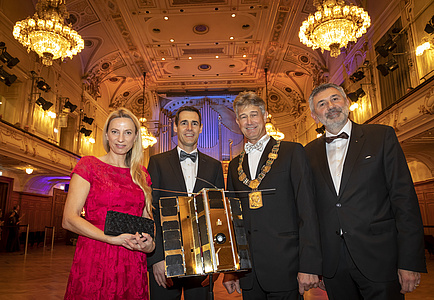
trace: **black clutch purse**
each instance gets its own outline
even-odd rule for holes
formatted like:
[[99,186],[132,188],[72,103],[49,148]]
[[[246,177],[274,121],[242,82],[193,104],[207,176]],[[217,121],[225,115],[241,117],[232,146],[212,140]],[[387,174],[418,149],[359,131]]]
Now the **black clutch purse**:
[[107,211],[106,219],[104,229],[104,234],[108,235],[115,236],[125,233],[135,234],[137,232],[140,234],[144,233],[148,233],[154,239],[154,221],[151,219],[119,212],[113,211]]

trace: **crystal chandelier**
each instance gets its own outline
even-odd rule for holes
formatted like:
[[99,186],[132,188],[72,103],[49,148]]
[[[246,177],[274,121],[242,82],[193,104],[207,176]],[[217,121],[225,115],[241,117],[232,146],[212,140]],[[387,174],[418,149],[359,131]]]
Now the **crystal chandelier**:
[[347,46],[348,42],[352,41],[354,42],[365,33],[371,22],[369,15],[364,9],[353,5],[345,5],[344,0],[313,0],[317,10],[314,15],[310,15],[301,25],[299,35],[300,41],[307,46],[314,49],[321,48],[322,53],[325,50],[330,51],[331,57],[336,57],[340,55],[340,48]]
[[[265,125],[266,130],[267,134],[277,140],[283,140],[285,136],[285,135],[276,128],[272,122],[272,115],[270,114],[268,114],[267,118],[267,122]],[[268,94],[267,81],[268,83],[267,77],[268,69],[266,68],[264,69],[265,75],[266,97],[266,100],[267,110],[269,109],[268,100]]]
[[80,35],[67,24],[63,21],[70,17],[66,10],[65,0],[40,0],[36,5],[37,12],[31,17],[16,23],[13,30],[13,36],[22,44],[27,48],[28,52],[33,49],[42,59],[42,63],[48,66],[52,65],[52,61],[61,58],[63,59],[67,57],[71,58],[78,53],[84,48],[84,42]]
[[142,117],[140,118],[141,126],[140,130],[141,132],[142,144],[144,149],[151,147],[157,142],[157,139],[148,131],[146,126],[145,125],[146,121],[147,121],[145,117],[144,118],[145,106],[145,88],[146,72],[143,72],[143,77],[144,81],[143,86],[143,98]]

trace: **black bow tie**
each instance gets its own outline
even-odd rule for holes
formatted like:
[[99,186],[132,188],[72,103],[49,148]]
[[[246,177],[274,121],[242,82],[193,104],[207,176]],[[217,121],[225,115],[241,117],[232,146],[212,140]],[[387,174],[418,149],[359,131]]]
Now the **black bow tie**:
[[180,155],[180,160],[181,162],[188,158],[190,158],[192,162],[195,162],[197,157],[197,152],[191,153],[189,154],[184,151],[181,150]]
[[327,143],[331,143],[334,140],[340,138],[344,139],[348,139],[349,137],[347,133],[343,132],[338,135],[336,136],[330,136],[325,138],[325,139]]

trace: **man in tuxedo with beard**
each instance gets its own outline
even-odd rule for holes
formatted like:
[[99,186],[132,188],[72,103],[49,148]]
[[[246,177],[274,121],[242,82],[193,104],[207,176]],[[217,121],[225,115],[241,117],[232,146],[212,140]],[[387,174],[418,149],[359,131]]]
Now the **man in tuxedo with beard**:
[[326,132],[323,136],[309,143],[305,148],[313,171],[316,194],[315,200],[319,218],[323,258],[323,281],[330,300],[346,300],[350,299],[385,300],[404,299],[404,294],[413,291],[420,284],[420,272],[426,272],[423,235],[423,227],[417,198],[409,170],[402,150],[393,129],[388,126],[373,124],[360,125],[349,120],[349,101],[342,87],[328,82],[314,89],[309,99],[311,115],[317,123],[321,122],[325,126]]

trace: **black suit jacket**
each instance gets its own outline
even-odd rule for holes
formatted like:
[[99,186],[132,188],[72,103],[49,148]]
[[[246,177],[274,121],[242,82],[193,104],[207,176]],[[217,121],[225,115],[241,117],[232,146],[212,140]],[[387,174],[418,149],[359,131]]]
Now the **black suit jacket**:
[[[160,261],[164,260],[164,253],[160,215],[160,210],[159,201],[160,197],[185,196],[187,191],[179,159],[177,147],[169,151],[159,154],[150,157],[148,171],[151,177],[153,190],[152,194],[153,198],[153,211],[156,227],[156,234],[155,241],[156,247],[154,252],[148,255],[148,265],[150,266]],[[221,163],[213,158],[198,151],[198,168],[197,177],[203,179],[220,188],[224,188],[224,181]],[[204,188],[214,188],[211,185],[196,178],[196,180],[193,192],[198,192]],[[179,191],[180,193],[167,192],[155,190],[156,189],[163,189],[175,191]]]
[[320,223],[323,257],[323,275],[331,278],[336,272],[342,240],[336,233],[342,228],[347,246],[352,258],[359,269],[371,281],[389,281],[397,278],[397,268],[421,272],[426,272],[424,256],[423,227],[417,198],[405,158],[394,131],[392,127],[381,125],[361,125],[353,123],[347,154],[344,164],[339,196],[336,193],[329,169],[324,136],[306,145],[306,151],[312,167],[316,190],[316,202]]
[[[321,274],[321,255],[317,214],[314,204],[312,180],[304,149],[300,144],[288,142],[282,142],[278,153],[278,157],[274,162],[270,171],[264,178],[258,188],[259,190],[274,188],[276,191],[262,192],[263,207],[256,209],[249,209],[248,193],[234,193],[242,201],[243,217],[251,254],[254,271],[262,288],[266,291],[272,292],[293,290],[298,288],[297,273],[301,272],[313,274]],[[239,162],[239,156],[230,162],[228,174],[228,191],[246,191],[251,190],[238,179],[237,169]],[[256,177],[265,163],[272,148],[276,142],[272,137],[264,150],[257,169]],[[248,272],[240,280],[241,288],[248,289],[252,287],[252,273]],[[243,164],[244,171],[249,179],[251,179],[248,163],[248,155],[246,155]]]

